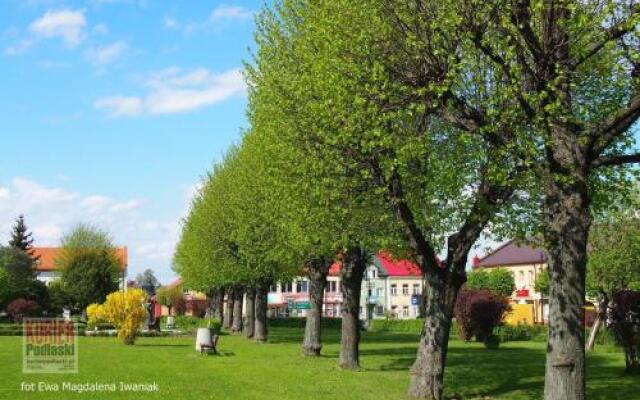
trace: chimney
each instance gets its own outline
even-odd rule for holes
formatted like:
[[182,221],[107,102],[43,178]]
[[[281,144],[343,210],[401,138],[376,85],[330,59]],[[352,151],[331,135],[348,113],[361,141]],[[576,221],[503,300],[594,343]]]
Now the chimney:
[[480,264],[480,258],[476,255],[475,255],[472,260],[472,267],[474,270],[478,268],[479,268]]

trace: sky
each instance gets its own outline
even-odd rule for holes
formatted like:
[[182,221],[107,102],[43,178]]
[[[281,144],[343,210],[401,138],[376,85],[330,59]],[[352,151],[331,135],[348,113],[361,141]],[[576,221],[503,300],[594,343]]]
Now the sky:
[[260,8],[260,1],[229,0],[222,2],[207,0],[172,1],[164,0],[2,0],[0,26],[0,244],[6,244],[15,218],[23,213],[38,246],[56,246],[63,235],[79,223],[92,224],[108,231],[117,245],[129,247],[129,276],[133,277],[147,268],[153,269],[162,283],[173,280],[172,256],[180,231],[181,219],[186,215],[190,201],[204,175],[231,144],[237,142],[246,124],[246,88],[242,76],[242,62],[250,59],[253,46],[254,13]]

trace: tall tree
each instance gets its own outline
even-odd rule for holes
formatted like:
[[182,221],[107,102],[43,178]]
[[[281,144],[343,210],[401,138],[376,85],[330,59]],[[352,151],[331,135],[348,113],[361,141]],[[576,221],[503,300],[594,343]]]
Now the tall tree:
[[33,248],[34,239],[32,233],[28,231],[28,229],[25,222],[24,215],[20,214],[17,218],[13,227],[12,226],[11,238],[9,241],[9,246],[15,248],[19,249],[27,253],[31,257],[34,262],[38,261],[39,257],[35,255]]
[[61,250],[60,255],[56,262],[60,271],[60,279],[64,290],[72,302],[71,306],[76,310],[82,311],[90,304],[104,302],[108,294],[118,290],[120,271],[122,267],[121,262],[117,257],[115,247],[110,236],[107,232],[96,227],[80,223],[61,239]]
[[136,280],[140,287],[146,290],[151,292],[152,294],[155,293],[155,289],[159,287],[160,284],[153,271],[153,270],[147,268],[141,273],[136,276]]

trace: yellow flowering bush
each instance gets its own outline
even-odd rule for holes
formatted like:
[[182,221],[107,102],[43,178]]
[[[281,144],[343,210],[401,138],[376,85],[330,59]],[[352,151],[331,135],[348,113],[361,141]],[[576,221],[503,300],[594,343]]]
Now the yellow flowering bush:
[[86,309],[87,319],[87,324],[89,328],[92,328],[99,324],[107,322],[103,305],[95,303],[89,305]]
[[130,345],[134,344],[137,333],[139,329],[147,317],[147,313],[144,304],[147,299],[146,293],[140,289],[131,289],[126,292],[115,292],[108,295],[104,304],[104,311],[106,320],[116,328],[118,332],[118,336],[125,344]]

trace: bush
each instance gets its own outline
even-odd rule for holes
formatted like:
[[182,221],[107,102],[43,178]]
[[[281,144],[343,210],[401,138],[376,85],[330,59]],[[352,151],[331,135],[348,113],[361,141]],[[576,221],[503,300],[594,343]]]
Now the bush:
[[545,341],[547,334],[547,327],[540,325],[527,325],[521,324],[513,325],[505,324],[497,327],[493,332],[499,337],[501,342],[518,341]]
[[88,306],[86,310],[87,318],[87,322],[88,328],[92,329],[93,328],[98,327],[98,325],[103,325],[107,323],[104,306],[95,303]]
[[487,347],[495,344],[495,340],[492,336],[495,327],[501,325],[505,315],[510,308],[507,299],[485,290],[472,290],[463,288],[458,295],[454,311],[457,323],[458,331],[460,338],[466,341],[470,340],[474,337],[479,341],[484,342]]
[[[200,318],[192,316],[174,316],[175,326],[176,329],[187,333],[194,333],[199,328],[204,327],[211,328],[218,335],[221,331],[221,323],[219,319],[215,318]],[[166,325],[166,317],[162,317],[162,325]]]
[[7,309],[7,313],[12,321],[18,323],[22,322],[23,318],[36,317],[41,315],[41,309],[39,304],[32,300],[20,299],[15,299],[8,304]]
[[140,289],[131,289],[126,292],[115,292],[108,295],[104,307],[104,312],[106,320],[115,326],[118,332],[118,336],[126,345],[133,345],[137,334],[140,327],[147,317],[147,313],[144,304],[147,298],[146,293]]
[[370,330],[376,332],[384,332],[407,333],[413,333],[420,334],[424,325],[424,319],[403,320],[397,319],[373,319],[370,323]]

